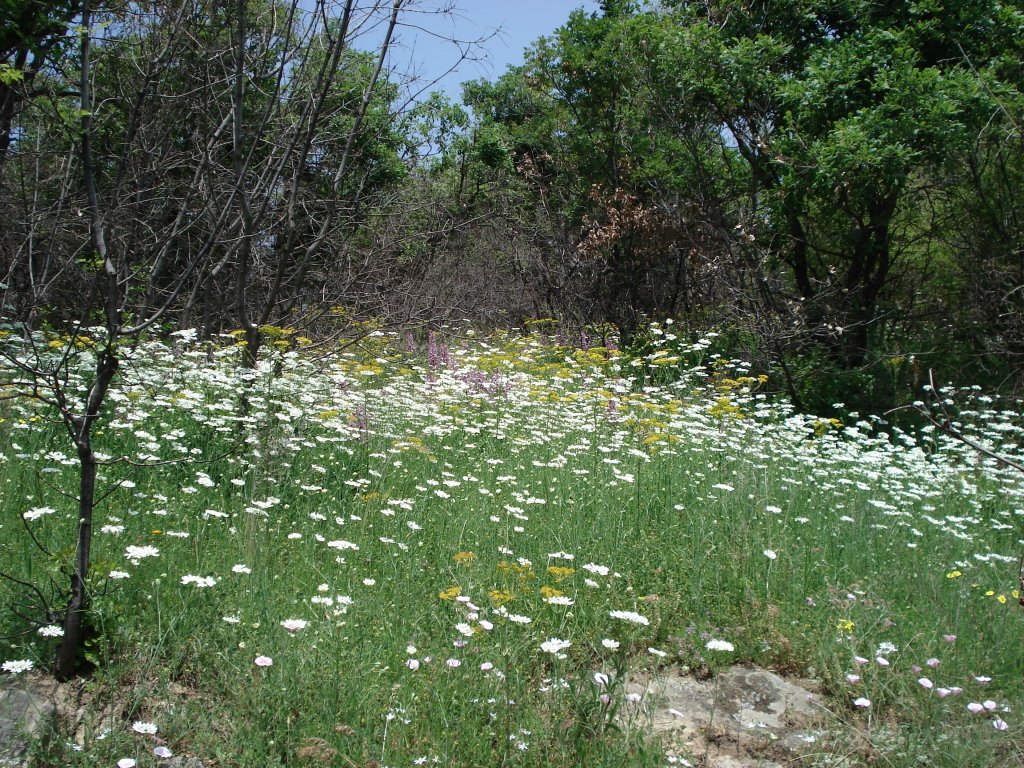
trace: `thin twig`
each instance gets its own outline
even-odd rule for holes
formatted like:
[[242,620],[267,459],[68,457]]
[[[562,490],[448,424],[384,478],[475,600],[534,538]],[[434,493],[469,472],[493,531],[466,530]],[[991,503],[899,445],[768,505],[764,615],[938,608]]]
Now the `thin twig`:
[[52,615],[52,610],[47,599],[39,589],[34,585],[11,575],[3,571],[0,571],[0,577],[19,585],[35,593],[38,597],[48,616]]
[[953,418],[942,399],[938,395],[934,384],[933,371],[929,369],[929,385],[936,404],[942,412],[943,421],[936,419],[928,409],[923,406],[909,405],[887,411],[885,415],[908,408],[912,408],[945,434],[963,443],[978,452],[1008,467],[1024,473],[1024,464],[1001,455],[979,444],[952,426]]

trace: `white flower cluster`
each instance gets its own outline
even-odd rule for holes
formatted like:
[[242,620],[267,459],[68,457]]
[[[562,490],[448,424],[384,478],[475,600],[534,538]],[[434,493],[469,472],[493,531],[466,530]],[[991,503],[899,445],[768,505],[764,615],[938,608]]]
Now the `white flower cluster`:
[[618,610],[614,611],[610,611],[609,616],[613,618],[644,626],[649,625],[649,620],[641,614],[630,611],[623,611]]

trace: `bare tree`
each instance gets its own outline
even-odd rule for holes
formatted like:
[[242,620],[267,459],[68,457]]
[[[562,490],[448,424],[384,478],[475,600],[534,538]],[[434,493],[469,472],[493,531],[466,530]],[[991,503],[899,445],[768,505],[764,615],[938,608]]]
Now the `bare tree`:
[[[7,183],[0,207],[11,218],[2,252],[6,277],[0,284],[4,320],[21,331],[22,343],[4,347],[0,397],[28,397],[51,408],[65,428],[80,463],[76,539],[55,673],[60,680],[75,675],[89,601],[87,584],[99,461],[94,443],[109,391],[121,371],[125,350],[166,323],[216,311],[229,302],[246,341],[245,362],[254,364],[260,349],[262,325],[285,318],[291,323],[324,314],[305,297],[326,293],[333,274],[316,266],[335,262],[339,233],[357,222],[360,204],[377,184],[373,153],[394,117],[387,90],[388,56],[401,16],[413,0],[316,0],[311,9],[298,0],[227,5],[209,0],[176,0],[98,10],[93,0],[80,3],[79,41],[48,77],[55,95],[21,110],[17,147],[0,169]],[[89,338],[91,367],[82,396],[71,383],[84,358],[77,342]],[[45,322],[63,329],[65,342],[57,350],[36,333]],[[360,36],[377,42],[374,53],[359,52],[352,44]],[[74,91],[74,102],[59,94]]]

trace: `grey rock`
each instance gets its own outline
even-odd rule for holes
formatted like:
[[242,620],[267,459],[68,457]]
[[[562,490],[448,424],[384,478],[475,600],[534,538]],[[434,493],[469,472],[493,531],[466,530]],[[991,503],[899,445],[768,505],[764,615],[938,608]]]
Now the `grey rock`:
[[720,754],[709,757],[709,766],[712,768],[783,768],[780,764],[774,761],[753,759],[749,757],[740,757],[724,754]]
[[639,694],[640,701],[628,708],[623,716],[631,727],[640,728],[698,759],[711,768],[734,768],[741,766],[778,767],[775,757],[793,757],[809,745],[801,736],[807,733],[806,726],[822,713],[812,690],[764,669],[733,666],[712,679],[701,680],[668,669],[652,677],[636,677],[626,683],[626,694]]
[[56,704],[34,691],[29,680],[21,680],[14,678],[0,689],[0,767],[7,768],[24,766],[24,756],[33,740],[47,736],[53,728],[57,713]]

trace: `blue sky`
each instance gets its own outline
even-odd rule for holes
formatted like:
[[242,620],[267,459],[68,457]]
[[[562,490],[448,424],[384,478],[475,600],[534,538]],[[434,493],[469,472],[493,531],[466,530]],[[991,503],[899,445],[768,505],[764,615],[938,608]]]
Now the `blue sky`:
[[[582,7],[590,13],[598,10],[598,0],[455,0],[456,12],[445,16],[427,12],[429,8],[443,4],[436,1],[419,4],[423,12],[405,16],[406,25],[398,33],[399,46],[395,49],[392,63],[400,69],[408,62],[425,82],[443,76],[441,82],[430,90],[443,90],[454,100],[459,101],[460,82],[481,78],[494,79],[500,76],[508,66],[521,63],[523,50],[539,37],[550,34],[567,20],[572,10]],[[468,41],[489,37],[474,53],[487,57],[482,61],[463,61],[453,74],[443,74],[459,60],[458,50],[450,39]]]

